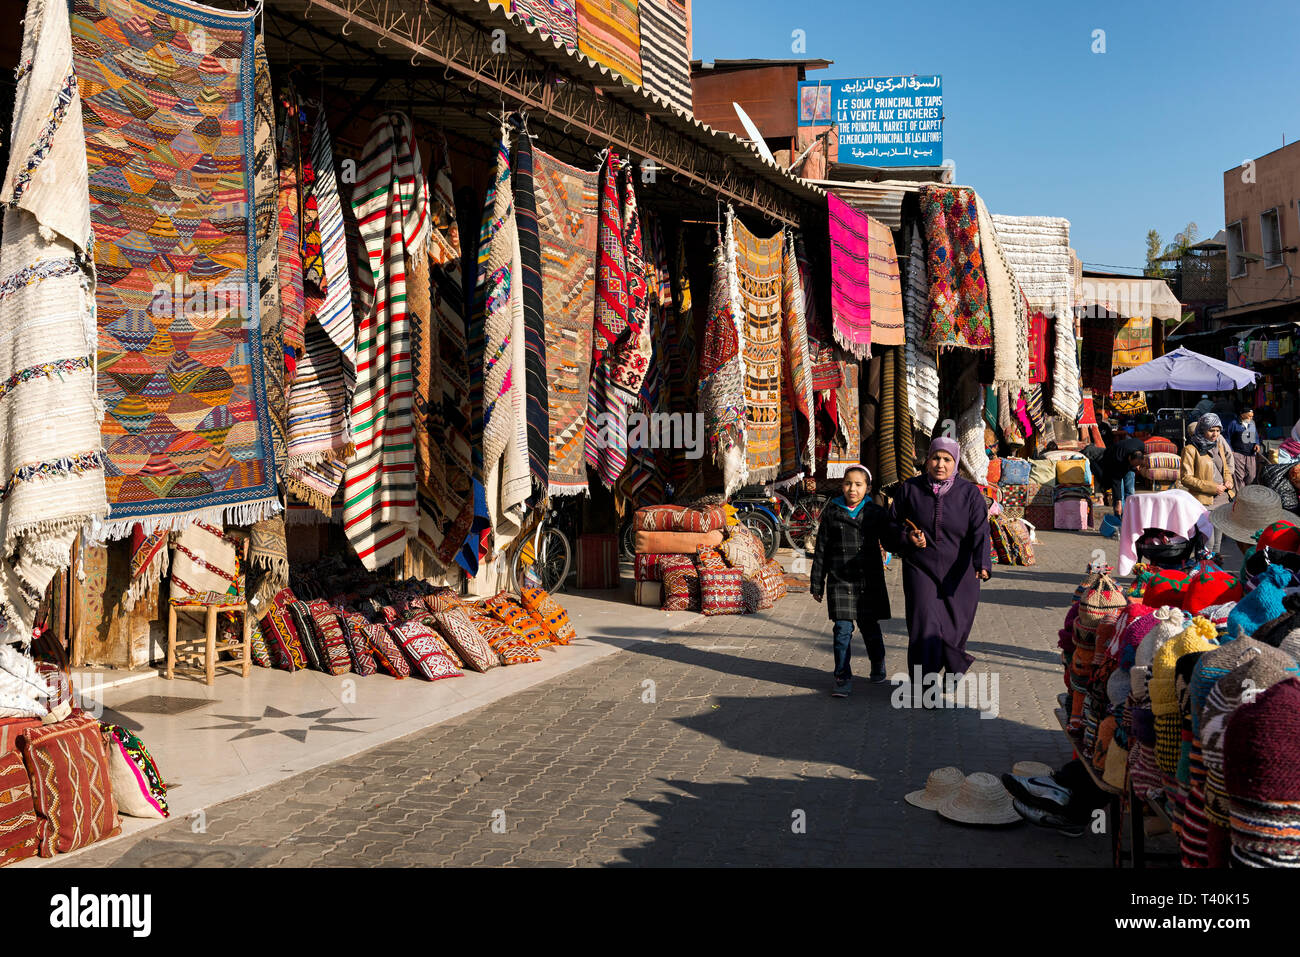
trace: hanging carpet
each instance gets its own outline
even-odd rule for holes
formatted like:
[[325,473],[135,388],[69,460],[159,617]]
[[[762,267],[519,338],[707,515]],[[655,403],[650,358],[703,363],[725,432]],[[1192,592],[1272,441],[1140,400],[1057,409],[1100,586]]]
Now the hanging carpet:
[[871,293],[870,222],[868,216],[848,205],[833,194],[828,194],[831,261],[831,309],[833,334],[837,343],[858,358],[869,358],[872,332],[871,311]]
[[889,226],[868,216],[871,343],[875,345],[896,346],[905,342],[903,303],[899,268],[893,234]]
[[688,26],[685,8],[674,0],[639,0],[640,52],[644,90],[665,100],[685,113],[691,114],[693,109],[690,64],[687,52],[687,38]]
[[924,251],[920,230],[914,225],[911,230],[908,263],[908,276],[905,315],[905,353],[909,406],[916,424],[927,436],[932,433],[939,416],[939,401],[940,379],[936,360],[925,341],[925,332],[928,320],[928,284]]
[[797,260],[796,241],[793,231],[788,231],[783,249],[782,324],[782,378],[783,412],[781,422],[781,478],[787,481],[801,477],[813,468],[815,459],[813,428],[814,408],[811,364],[804,308],[804,294]]
[[640,53],[640,32],[637,0],[576,0],[578,36],[578,49],[580,53],[635,85],[642,84],[642,71]]
[[526,438],[531,486],[530,501],[534,503],[545,496],[548,485],[550,429],[550,407],[547,375],[546,340],[540,234],[535,187],[534,147],[525,127],[520,132],[515,153],[514,186],[521,260],[525,356],[524,374]]
[[570,52],[576,51],[578,43],[577,15],[574,0],[513,0],[513,13],[526,24],[535,28],[554,41],[559,41]]
[[734,244],[729,216],[717,250],[699,359],[699,408],[704,417],[707,444],[713,461],[724,475],[724,493],[728,498],[747,481],[745,386],[741,352],[742,333],[738,290],[735,283]]
[[927,273],[929,284],[926,342],[937,350],[953,347],[983,349],[992,347],[992,318],[979,234],[977,202],[974,191],[965,187],[922,186],[919,195],[927,249]]
[[784,230],[766,239],[755,237],[739,220],[733,220],[736,254],[735,262],[743,324],[742,356],[744,373],[745,423],[749,483],[764,483],[779,478],[781,460],[781,416],[782,306]]

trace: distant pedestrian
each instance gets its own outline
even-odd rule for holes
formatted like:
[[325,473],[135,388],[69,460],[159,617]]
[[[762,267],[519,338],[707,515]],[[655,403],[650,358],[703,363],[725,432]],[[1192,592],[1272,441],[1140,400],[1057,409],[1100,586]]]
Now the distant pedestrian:
[[1145,449],[1143,441],[1133,438],[1126,438],[1107,448],[1100,460],[1101,473],[1100,478],[1102,489],[1110,491],[1113,497],[1113,510],[1115,515],[1122,516],[1124,500],[1136,492],[1136,470],[1142,465]]
[[974,660],[965,650],[980,599],[980,584],[991,576],[991,560],[987,504],[977,485],[957,475],[960,450],[957,441],[943,436],[932,440],[923,474],[905,481],[891,507],[895,525],[915,530],[902,542],[903,578],[909,634],[908,668],[913,681],[945,671],[951,680],[961,678]]
[[834,682],[831,695],[846,698],[852,691],[851,644],[855,623],[860,631],[871,663],[870,680],[876,684],[886,680],[884,640],[879,622],[892,617],[884,576],[881,545],[896,551],[898,535],[891,525],[888,512],[867,499],[871,478],[865,466],[853,465],[847,470],[842,483],[842,494],[833,498],[823,511],[818,529],[810,580],[810,593],[819,604],[826,596],[829,619],[833,622]]
[[[1221,421],[1212,412],[1199,419],[1196,429],[1183,449],[1180,472],[1181,486],[1193,494],[1201,504],[1211,509],[1230,502],[1235,495],[1234,462],[1232,451],[1222,437]],[[1218,556],[1222,540],[1222,533],[1216,529],[1210,544],[1212,551]]]
[[1254,410],[1244,406],[1226,429],[1226,437],[1234,457],[1234,482],[1238,490],[1255,483],[1257,469],[1257,455],[1260,450],[1257,427],[1254,421]]

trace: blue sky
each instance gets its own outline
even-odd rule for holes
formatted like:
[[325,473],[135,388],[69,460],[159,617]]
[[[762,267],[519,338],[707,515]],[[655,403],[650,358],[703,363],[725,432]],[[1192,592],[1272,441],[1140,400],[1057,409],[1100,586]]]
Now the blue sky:
[[[700,59],[791,56],[791,31],[806,30],[808,56],[836,61],[809,79],[919,73],[943,75],[945,157],[955,160],[958,182],[975,187],[995,213],[1064,216],[1071,221],[1071,243],[1086,263],[1139,267],[1144,260],[1146,231],[1154,226],[1166,243],[1190,220],[1207,236],[1223,225],[1222,171],[1300,138],[1300,5],[1293,0],[1254,0],[1239,4],[1188,2],[1171,5],[1139,0],[1069,4],[1017,2],[973,4],[936,0],[921,4],[863,4],[817,0],[693,0],[693,57]],[[1105,30],[1106,53],[1092,53],[1093,30]]]

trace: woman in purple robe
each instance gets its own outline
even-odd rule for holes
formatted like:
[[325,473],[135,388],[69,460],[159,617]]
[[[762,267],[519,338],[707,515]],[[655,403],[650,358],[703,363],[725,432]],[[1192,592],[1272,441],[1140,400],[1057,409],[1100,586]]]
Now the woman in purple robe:
[[977,485],[957,475],[959,447],[957,441],[942,436],[931,441],[924,473],[904,482],[892,505],[893,522],[905,533],[902,550],[905,603],[909,634],[908,675],[913,678],[918,666],[923,677],[945,671],[955,679],[965,673],[974,659],[965,649],[979,603],[981,582],[990,578],[991,566],[987,505]]

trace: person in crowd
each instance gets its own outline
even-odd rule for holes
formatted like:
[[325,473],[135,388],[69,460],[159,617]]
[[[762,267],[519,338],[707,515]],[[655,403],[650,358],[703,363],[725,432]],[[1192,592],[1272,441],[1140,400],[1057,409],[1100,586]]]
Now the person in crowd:
[[817,534],[809,591],[819,604],[826,596],[829,619],[833,622],[834,682],[831,696],[847,697],[852,691],[851,648],[855,622],[862,635],[871,665],[870,680],[875,683],[886,681],[885,650],[880,621],[892,617],[884,575],[881,545],[896,551],[899,538],[886,510],[867,499],[872,477],[864,465],[853,465],[846,470],[840,495],[831,500],[823,512]]
[[965,649],[979,603],[981,583],[991,576],[991,561],[987,504],[977,485],[957,475],[960,450],[956,440],[941,436],[930,443],[923,473],[903,482],[891,508],[893,523],[900,531],[900,556],[903,560],[903,580],[909,636],[908,671],[912,679],[945,673],[949,682],[961,679],[974,659]]
[[[1221,420],[1211,412],[1201,418],[1183,450],[1180,473],[1181,484],[1205,506],[1211,509],[1231,501],[1235,494],[1233,471],[1234,461],[1231,450],[1223,438]],[[1216,528],[1210,548],[1216,556],[1220,553],[1222,534]]]
[[1205,415],[1212,412],[1214,403],[1207,394],[1203,394],[1193,410],[1193,417],[1198,420]]
[[1112,493],[1112,503],[1114,514],[1121,517],[1123,513],[1123,501],[1136,492],[1136,471],[1142,464],[1145,448],[1141,440],[1132,437],[1122,439],[1107,448],[1100,458],[1101,486]]
[[1226,437],[1234,459],[1233,477],[1235,487],[1239,489],[1254,483],[1256,477],[1257,457],[1260,447],[1257,428],[1254,421],[1254,410],[1244,405],[1226,429]]

